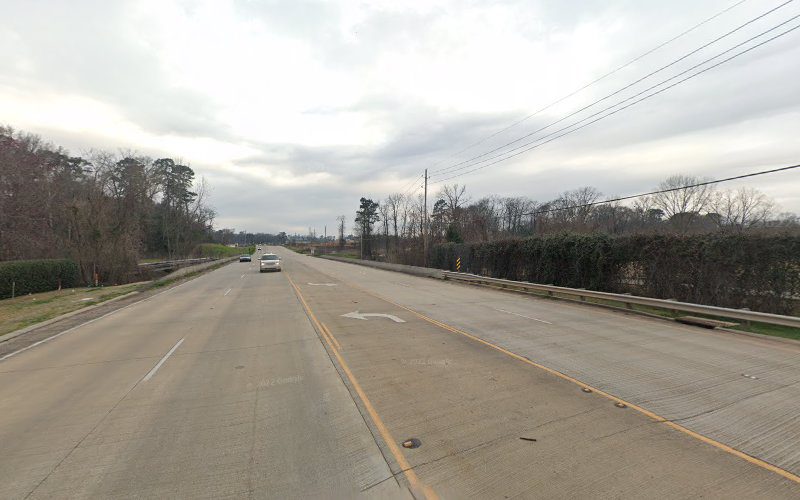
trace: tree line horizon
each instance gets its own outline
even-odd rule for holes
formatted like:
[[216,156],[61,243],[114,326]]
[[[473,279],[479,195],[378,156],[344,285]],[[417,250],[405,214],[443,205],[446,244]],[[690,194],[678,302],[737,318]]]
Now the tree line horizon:
[[[525,196],[483,196],[474,201],[467,195],[467,187],[462,184],[446,184],[434,195],[426,229],[423,195],[412,196],[401,193],[390,194],[381,203],[366,197],[361,198],[354,219],[354,232],[363,237],[364,258],[378,257],[397,262],[419,264],[424,262],[422,237],[427,228],[429,246],[446,243],[479,243],[548,235],[564,232],[583,234],[601,233],[613,236],[644,234],[696,235],[705,233],[800,232],[800,219],[793,213],[780,211],[776,202],[760,190],[751,187],[721,188],[714,185],[695,185],[707,180],[692,175],[676,174],[668,177],[657,185],[654,190],[669,191],[636,198],[629,206],[619,201],[606,203],[603,193],[590,185],[565,191],[552,200],[541,202]],[[343,246],[344,216],[339,216],[339,245]]]

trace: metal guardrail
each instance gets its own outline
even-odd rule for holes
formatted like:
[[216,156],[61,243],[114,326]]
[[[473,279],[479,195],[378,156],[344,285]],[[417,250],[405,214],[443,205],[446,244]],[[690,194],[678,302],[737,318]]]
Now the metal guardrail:
[[165,261],[152,263],[138,264],[139,268],[155,270],[162,269],[166,269],[178,267],[183,267],[212,261],[217,259],[211,258],[197,258],[193,259],[188,259]]
[[444,279],[484,284],[491,284],[499,286],[546,293],[551,296],[555,294],[579,297],[582,301],[586,298],[593,298],[624,303],[626,306],[637,305],[706,315],[737,320],[800,328],[800,317],[789,316],[738,309],[711,306],[638,296],[547,285],[486,277],[472,274],[443,271]]

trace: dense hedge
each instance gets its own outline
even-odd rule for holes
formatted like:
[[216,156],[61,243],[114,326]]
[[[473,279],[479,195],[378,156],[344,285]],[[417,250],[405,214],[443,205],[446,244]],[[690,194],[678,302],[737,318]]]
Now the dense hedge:
[[472,244],[446,244],[433,247],[432,266],[455,271],[456,258],[461,257],[462,271],[500,278],[614,292],[630,292],[641,295],[705,304],[787,314],[791,314],[799,302],[793,299],[800,295],[800,236],[776,236],[713,234],[684,236],[666,235],[640,235],[617,237],[601,235],[559,234],[550,236]]
[[793,236],[726,235],[713,234],[702,236],[687,237],[667,236],[634,236],[625,239],[630,266],[626,273],[640,280],[636,289],[645,295],[663,298],[675,298],[683,301],[785,314],[791,314],[798,304],[793,298],[800,296],[800,237]]
[[0,262],[0,298],[11,298],[13,285],[15,295],[20,295],[55,290],[60,286],[64,288],[74,287],[80,283],[80,276],[77,264],[69,260],[53,260],[8,261]]

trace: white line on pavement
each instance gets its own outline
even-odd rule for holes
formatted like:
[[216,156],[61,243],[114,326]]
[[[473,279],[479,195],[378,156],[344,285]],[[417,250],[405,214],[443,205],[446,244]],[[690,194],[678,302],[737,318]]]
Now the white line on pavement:
[[155,374],[162,365],[184,341],[185,337],[179,340],[161,359],[150,371],[143,379],[143,383],[149,381]]
[[227,289],[224,293],[224,296],[226,296],[229,294],[232,289],[231,288]]
[[245,277],[245,274],[241,275],[240,279],[241,279]]
[[552,323],[547,321],[528,316],[510,311],[509,311],[502,309],[493,308],[494,310],[521,317],[540,322],[553,325],[552,324]]

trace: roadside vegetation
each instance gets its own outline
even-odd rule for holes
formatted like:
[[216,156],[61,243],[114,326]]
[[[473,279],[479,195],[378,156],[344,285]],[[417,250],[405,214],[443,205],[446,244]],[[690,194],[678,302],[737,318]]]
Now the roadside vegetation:
[[80,281],[78,269],[75,263],[69,260],[61,259],[51,259],[47,260],[21,261],[0,262],[0,299],[11,298],[26,294],[74,287]]
[[748,187],[721,189],[692,176],[674,175],[653,188],[653,194],[639,196],[629,203],[613,201],[591,186],[567,191],[544,203],[523,196],[511,197],[489,196],[472,201],[464,185],[445,185],[428,200],[433,205],[426,220],[424,199],[418,193],[389,195],[381,203],[361,197],[354,219],[357,244],[344,236],[344,216],[339,216],[339,240],[319,242],[318,252],[353,251],[367,259],[461,271],[499,278],[652,297],[782,314],[797,314],[800,303],[800,222],[795,214],[781,212],[775,202],[762,192]]
[[220,258],[237,256],[243,254],[254,254],[256,246],[252,245],[244,247],[232,247],[220,244],[210,243],[206,243],[196,246],[192,252],[192,256],[199,258]]
[[52,318],[60,315],[100,303],[131,292],[141,290],[145,284],[139,283],[134,283],[118,286],[82,288],[72,288],[20,296],[10,299],[0,301],[0,336]]
[[310,254],[311,245],[305,244],[288,244],[284,247],[296,253],[303,254]]
[[4,168],[0,180],[0,193],[14,192],[14,196],[0,196],[0,261],[65,258],[76,263],[82,283],[125,283],[135,278],[139,256],[174,258],[186,257],[196,245],[212,238],[212,223],[215,213],[206,203],[207,186],[203,179],[196,179],[192,167],[169,158],[155,159],[129,152],[112,153],[94,150],[83,156],[74,156],[34,135],[21,133],[0,126],[0,164]]
[[343,251],[341,252],[333,252],[329,254],[334,256],[352,259],[360,259],[359,253]]
[[325,246],[306,244],[289,244],[284,246],[284,247],[296,253],[307,255],[311,253],[312,246],[314,249],[315,255],[329,255],[339,257],[354,259],[360,259],[360,256],[357,250],[352,247],[346,247],[340,248],[333,245],[325,245]]
[[431,259],[431,267],[455,271],[459,260],[462,271],[491,277],[618,293],[631,293],[635,295],[732,308],[745,308],[758,311],[791,315],[797,312],[800,296],[800,236],[781,235],[716,233],[689,235],[671,235],[663,234],[616,236],[589,234],[560,233],[551,235],[484,243],[447,243],[435,247]]
[[[194,170],[183,162],[168,158],[152,158],[129,151],[111,152],[92,150],[81,156],[75,156],[35,135],[18,132],[0,125],[0,193],[14,193],[0,197],[0,298],[80,285],[114,285],[142,280],[138,264],[191,257],[223,257],[252,252],[252,248],[231,248],[226,245],[257,241],[231,229],[214,229],[215,212],[207,203],[208,187],[204,179],[197,179]],[[263,236],[258,241],[286,241],[285,233]],[[54,262],[66,263],[74,273],[56,269]]]
[[770,325],[757,323],[753,323],[750,325],[739,325],[731,328],[734,329],[757,334],[774,336],[796,340],[800,340],[800,329],[776,325]]

